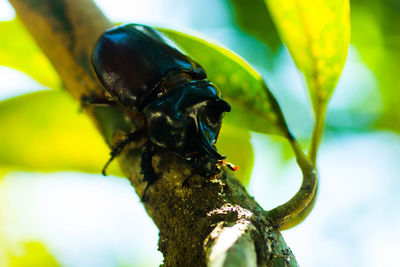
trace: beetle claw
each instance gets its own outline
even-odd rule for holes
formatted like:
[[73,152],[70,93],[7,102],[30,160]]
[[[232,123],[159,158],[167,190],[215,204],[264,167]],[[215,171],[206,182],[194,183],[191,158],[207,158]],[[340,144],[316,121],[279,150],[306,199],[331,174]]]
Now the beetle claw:
[[150,188],[150,183],[147,183],[147,184],[144,190],[141,198],[141,202],[148,202],[149,198],[148,198],[146,193],[147,193],[149,186]]

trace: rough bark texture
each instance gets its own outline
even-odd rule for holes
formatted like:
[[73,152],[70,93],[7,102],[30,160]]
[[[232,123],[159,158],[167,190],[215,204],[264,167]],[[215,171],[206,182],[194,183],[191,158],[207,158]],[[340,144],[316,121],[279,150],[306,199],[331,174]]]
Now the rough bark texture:
[[[272,227],[264,211],[236,179],[231,171],[225,169],[217,179],[209,180],[196,176],[191,179],[188,188],[182,188],[182,182],[190,173],[189,165],[181,159],[168,152],[159,152],[152,161],[161,179],[148,190],[148,201],[144,203],[146,211],[160,230],[159,249],[164,255],[164,266],[297,266],[296,260],[279,232]],[[49,58],[61,77],[66,88],[78,102],[82,96],[94,93],[103,97],[104,92],[92,73],[89,60],[91,51],[100,34],[112,25],[90,0],[10,0],[20,18]],[[85,109],[103,135],[108,144],[112,144],[123,134],[141,125],[141,116],[118,107],[96,108],[90,106]],[[139,169],[141,149],[146,137],[140,142],[131,145],[119,159],[121,167],[131,182],[140,197],[145,187]],[[131,229],[136,232],[141,229]]]

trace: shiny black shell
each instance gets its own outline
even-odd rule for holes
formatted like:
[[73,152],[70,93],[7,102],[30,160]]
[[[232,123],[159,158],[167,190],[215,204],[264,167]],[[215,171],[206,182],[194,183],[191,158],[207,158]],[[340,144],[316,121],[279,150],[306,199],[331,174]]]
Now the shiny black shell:
[[94,69],[99,79],[107,91],[123,106],[135,110],[140,111],[158,95],[161,89],[159,85],[163,80],[180,73],[185,73],[189,75],[191,80],[201,80],[206,78],[206,73],[202,67],[197,63],[177,49],[171,42],[163,37],[156,31],[150,27],[138,24],[126,24],[106,31],[100,38],[94,49],[92,56],[92,61]]

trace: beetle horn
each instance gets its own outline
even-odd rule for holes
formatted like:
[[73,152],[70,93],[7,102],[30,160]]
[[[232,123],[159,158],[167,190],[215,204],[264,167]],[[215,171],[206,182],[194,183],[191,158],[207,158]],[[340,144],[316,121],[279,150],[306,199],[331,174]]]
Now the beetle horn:
[[213,101],[213,105],[215,105],[215,106],[221,113],[224,112],[229,112],[231,111],[231,107],[230,104],[225,101],[221,99],[217,99],[214,103]]
[[200,132],[200,142],[201,146],[207,154],[213,158],[220,160],[225,159],[226,157],[219,154],[215,148],[211,145],[208,139],[204,133],[202,132]]

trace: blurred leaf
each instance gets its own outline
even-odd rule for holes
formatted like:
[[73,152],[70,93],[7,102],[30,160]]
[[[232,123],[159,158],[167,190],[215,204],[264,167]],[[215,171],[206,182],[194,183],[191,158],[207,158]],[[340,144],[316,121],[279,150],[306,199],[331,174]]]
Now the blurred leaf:
[[[80,171],[100,174],[101,170],[108,158],[109,150],[99,134],[85,114],[79,113],[79,106],[66,92],[59,90],[47,90],[26,95],[0,102],[0,146],[3,150],[0,154],[0,167],[8,170],[12,169],[38,171]],[[115,168],[118,164],[112,164],[109,173],[118,173]]]
[[38,242],[27,242],[22,244],[23,247],[18,251],[11,251],[13,252],[8,251],[8,264],[4,267],[27,267],[31,266],[52,267],[60,266],[56,260],[49,252],[42,243]]
[[334,89],[345,62],[350,41],[350,29],[349,4],[348,0],[326,0],[316,1],[306,0],[302,1],[294,0],[281,1],[273,0],[265,0],[270,10],[281,37],[287,46],[297,66],[303,73],[307,82],[314,107],[315,112],[324,112],[328,100]]
[[241,58],[229,50],[221,46],[199,38],[175,31],[167,29],[158,29],[174,41],[205,68],[207,72],[209,80],[216,84],[221,90],[224,98],[227,99],[232,106],[232,112],[225,114],[225,123],[248,129],[254,131],[285,136],[289,136],[289,132],[280,108],[276,100],[267,87],[259,74],[247,63]]
[[379,89],[382,95],[383,104],[381,115],[376,125],[380,128],[384,128],[400,132],[400,76],[392,74],[400,68],[400,27],[393,27],[400,24],[400,1],[396,0],[379,1],[367,0],[356,0],[352,2],[352,11],[351,15],[352,25],[352,43],[360,53],[363,60],[373,72],[378,82]]
[[230,0],[233,10],[237,24],[243,31],[253,36],[260,41],[268,45],[273,51],[277,51],[280,46],[281,42],[278,35],[277,31],[273,23],[268,10],[263,0],[254,0],[250,1],[236,0]]
[[0,180],[6,175],[8,171],[7,168],[0,167]]
[[223,155],[227,156],[227,161],[240,168],[235,172],[237,178],[240,180],[243,185],[247,186],[250,180],[251,175],[254,163],[254,154],[252,146],[250,140],[251,137],[250,132],[243,129],[237,128],[228,124],[223,124],[219,138],[217,143],[218,151]]
[[47,58],[42,52],[30,35],[18,19],[15,19],[11,21],[0,21],[0,65],[2,65],[17,69],[29,75],[40,83],[50,88],[60,88],[61,82],[53,67]]

